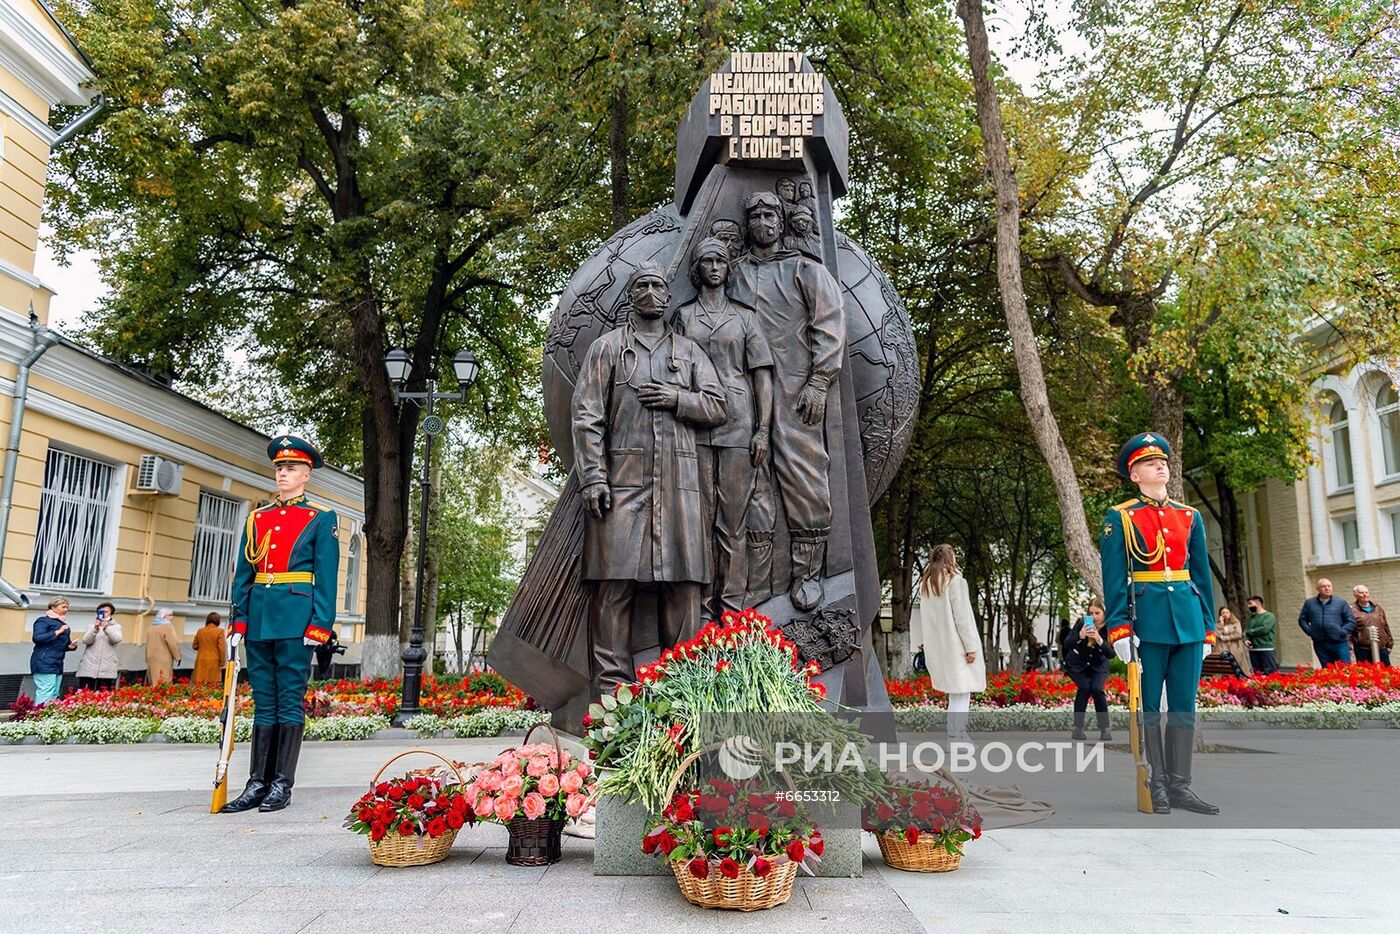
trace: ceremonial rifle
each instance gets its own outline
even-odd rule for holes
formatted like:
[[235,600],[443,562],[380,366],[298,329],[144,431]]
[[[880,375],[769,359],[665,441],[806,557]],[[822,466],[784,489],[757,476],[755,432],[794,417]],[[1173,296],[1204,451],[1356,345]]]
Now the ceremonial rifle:
[[237,699],[236,695],[238,670],[237,647],[230,641],[224,673],[224,700],[220,718],[222,726],[219,758],[216,764],[211,802],[210,813],[219,813],[228,801],[228,770],[234,748]]
[[[1129,556],[1127,582],[1130,631],[1128,635],[1130,658],[1128,664],[1127,677],[1129,689],[1130,733],[1130,746],[1134,761],[1136,782],[1136,802],[1137,810],[1144,813],[1154,813],[1149,786],[1149,771],[1145,754],[1145,728],[1142,704],[1141,669],[1136,642],[1137,609],[1131,569],[1132,562]],[[1125,515],[1125,536],[1128,531]]]

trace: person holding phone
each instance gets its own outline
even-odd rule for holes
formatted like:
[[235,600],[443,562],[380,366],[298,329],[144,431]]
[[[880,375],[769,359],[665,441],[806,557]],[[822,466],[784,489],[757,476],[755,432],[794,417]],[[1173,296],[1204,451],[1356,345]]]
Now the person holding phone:
[[54,597],[49,601],[47,614],[35,621],[32,633],[33,648],[30,663],[35,686],[35,703],[41,706],[57,698],[61,687],[66,652],[76,650],[76,643],[72,640],[70,627],[66,620],[70,605],[66,597]]
[[1072,740],[1088,739],[1084,730],[1088,700],[1092,697],[1095,708],[1100,741],[1112,741],[1105,687],[1109,672],[1109,664],[1114,652],[1107,637],[1104,607],[1100,599],[1094,596],[1079,624],[1069,630],[1064,643],[1064,670],[1075,684],[1077,689],[1074,705],[1074,725]]
[[116,686],[119,663],[116,646],[123,638],[122,626],[115,619],[115,607],[112,603],[105,601],[98,604],[94,621],[81,640],[85,648],[77,670],[77,681],[80,689],[110,690]]

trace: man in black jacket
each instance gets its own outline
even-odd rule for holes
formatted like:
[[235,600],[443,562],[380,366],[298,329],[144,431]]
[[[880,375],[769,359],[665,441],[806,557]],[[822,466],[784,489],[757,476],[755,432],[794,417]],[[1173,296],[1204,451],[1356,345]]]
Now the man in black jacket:
[[1317,581],[1317,595],[1306,600],[1299,613],[1298,622],[1301,629],[1312,639],[1315,653],[1322,668],[1334,662],[1351,663],[1350,639],[1356,628],[1356,622],[1348,602],[1333,596],[1333,586],[1330,580],[1322,578]]

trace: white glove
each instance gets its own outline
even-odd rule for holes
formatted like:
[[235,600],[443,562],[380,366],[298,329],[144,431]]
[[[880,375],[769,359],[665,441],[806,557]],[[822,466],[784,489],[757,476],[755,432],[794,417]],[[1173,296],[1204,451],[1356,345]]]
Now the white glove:
[[1140,646],[1140,641],[1138,636],[1134,635],[1120,639],[1113,643],[1113,649],[1118,658],[1126,664],[1130,662],[1131,658],[1130,647],[1128,643],[1128,638],[1132,638],[1133,646]]
[[237,648],[243,637],[241,633],[231,630],[227,636],[227,642],[228,648],[231,652]]
[[1207,643],[1202,645],[1203,653],[1202,657],[1203,661],[1206,657],[1209,657],[1212,652],[1213,646]]
[[303,642],[304,646],[313,647],[318,647],[323,644],[314,638],[308,637],[304,637]]

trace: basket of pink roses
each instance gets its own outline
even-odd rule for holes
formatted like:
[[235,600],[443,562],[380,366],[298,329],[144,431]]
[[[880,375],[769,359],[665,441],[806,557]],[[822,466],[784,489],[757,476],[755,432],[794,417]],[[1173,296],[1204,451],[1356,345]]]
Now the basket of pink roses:
[[[479,821],[500,823],[508,829],[509,839],[506,860],[508,864],[520,866],[546,866],[560,859],[562,830],[566,822],[577,820],[590,806],[596,790],[591,765],[575,758],[561,748],[557,734],[546,722],[531,728],[521,745],[501,752],[494,760],[479,767],[465,789],[468,804]],[[554,743],[529,744],[530,737],[540,726],[549,729]]]

